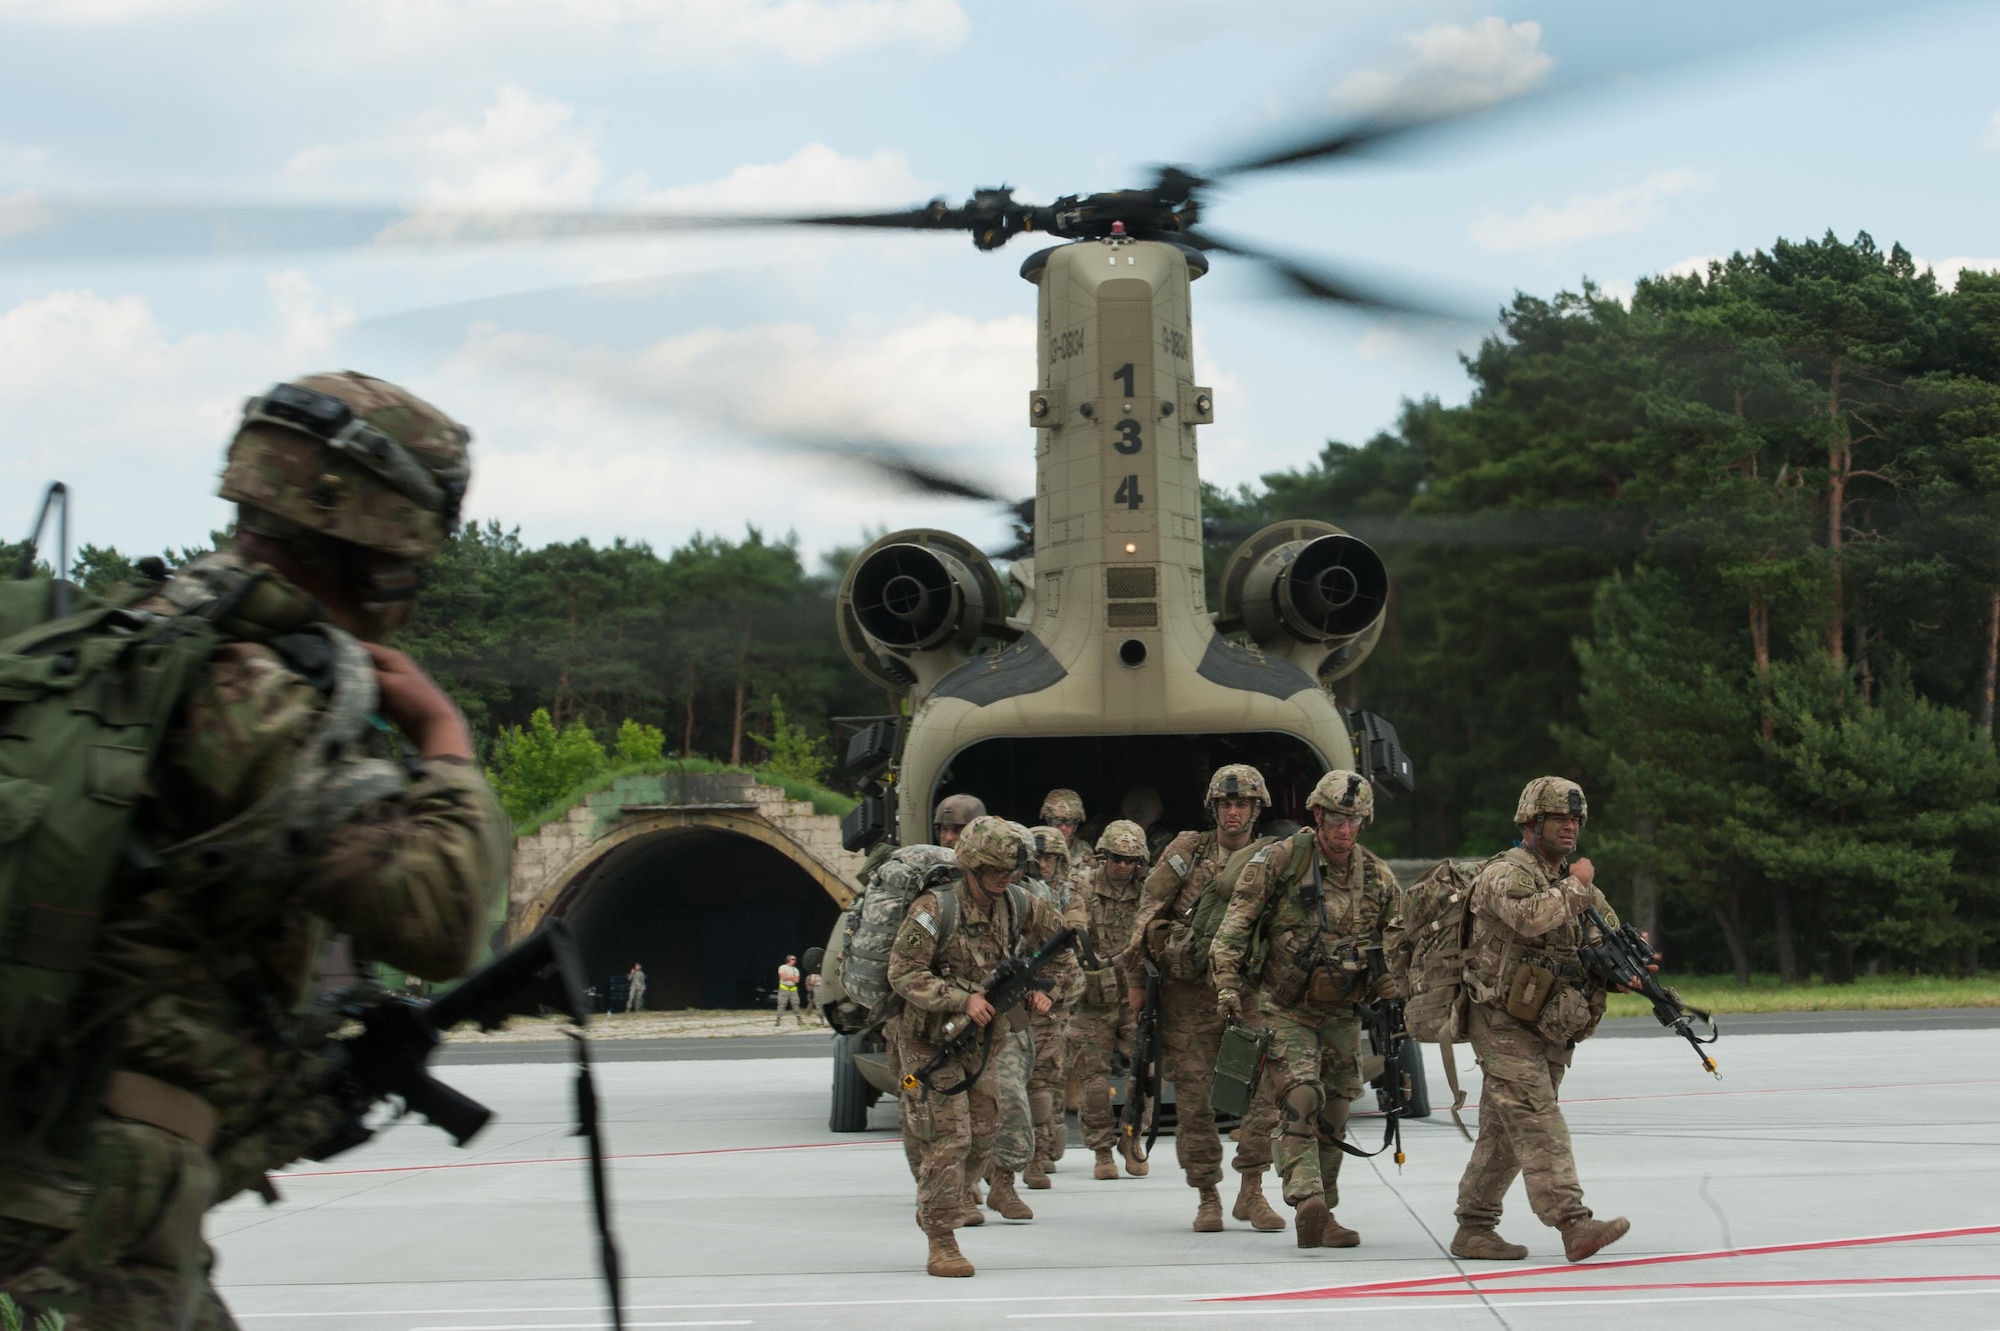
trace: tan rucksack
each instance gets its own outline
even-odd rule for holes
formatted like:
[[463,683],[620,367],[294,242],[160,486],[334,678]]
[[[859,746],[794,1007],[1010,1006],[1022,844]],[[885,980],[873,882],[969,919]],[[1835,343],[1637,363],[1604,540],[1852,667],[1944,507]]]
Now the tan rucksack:
[[1402,933],[1390,964],[1405,999],[1404,1022],[1409,1038],[1437,1044],[1453,1098],[1452,1115],[1462,1134],[1469,1135],[1460,1115],[1467,1096],[1459,1084],[1452,1045],[1466,1038],[1469,999],[1464,972],[1473,921],[1469,903],[1472,889],[1489,860],[1445,860],[1405,891],[1402,904]]

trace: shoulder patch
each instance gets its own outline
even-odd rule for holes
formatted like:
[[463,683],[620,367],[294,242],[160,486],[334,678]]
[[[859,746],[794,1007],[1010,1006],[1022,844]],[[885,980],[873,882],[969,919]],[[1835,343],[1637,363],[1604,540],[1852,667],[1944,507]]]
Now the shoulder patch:
[[936,920],[929,911],[918,911],[913,913],[911,918],[934,937],[938,935],[938,925]]
[[1264,865],[1268,863],[1271,853],[1276,843],[1272,845],[1267,845],[1256,851],[1251,858],[1250,863],[1257,865]]
[[1179,876],[1184,879],[1189,876],[1191,867],[1187,860],[1179,853],[1170,853],[1167,858],[1168,862]]

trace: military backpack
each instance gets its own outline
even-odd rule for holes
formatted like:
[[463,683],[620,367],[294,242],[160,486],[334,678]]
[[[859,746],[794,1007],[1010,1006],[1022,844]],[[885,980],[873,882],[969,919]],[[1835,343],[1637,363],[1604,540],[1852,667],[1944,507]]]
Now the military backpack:
[[1463,1133],[1465,1129],[1460,1114],[1467,1095],[1459,1086],[1452,1044],[1466,1039],[1468,999],[1465,970],[1473,917],[1469,899],[1480,875],[1491,860],[1444,860],[1405,891],[1402,906],[1403,928],[1399,945],[1388,961],[1405,1000],[1404,1023],[1410,1039],[1438,1044],[1454,1099],[1453,1116]]
[[[914,900],[928,890],[939,894],[941,917],[936,937],[940,948],[959,924],[959,902],[954,885],[961,875],[954,852],[942,846],[920,844],[899,848],[876,867],[845,917],[838,980],[842,995],[877,1016],[889,1014],[884,1004],[892,995],[887,972],[893,943]],[[1027,914],[1027,890],[1019,884],[1008,887],[1016,941]]]
[[[1252,856],[1260,849],[1273,843],[1277,838],[1259,837],[1230,855],[1222,868],[1205,886],[1189,914],[1189,936],[1186,952],[1196,973],[1205,974],[1209,968],[1209,956],[1213,942],[1227,914],[1236,881]],[[1260,972],[1264,947],[1264,934],[1260,928],[1253,946],[1252,964]]]

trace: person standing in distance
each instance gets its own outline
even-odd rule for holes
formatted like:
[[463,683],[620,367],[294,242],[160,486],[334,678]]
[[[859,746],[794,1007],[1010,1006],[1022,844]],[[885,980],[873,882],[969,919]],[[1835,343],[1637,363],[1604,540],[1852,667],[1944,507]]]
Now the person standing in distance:
[[[1174,1138],[1177,1157],[1189,1186],[1198,1190],[1198,1209],[1192,1226],[1196,1232],[1219,1232],[1224,1228],[1220,1198],[1222,1146],[1210,1097],[1224,1023],[1218,1012],[1206,948],[1197,957],[1192,922],[1196,904],[1233,856],[1253,845],[1258,815],[1269,806],[1269,790],[1256,767],[1232,763],[1215,771],[1204,795],[1215,826],[1210,830],[1183,832],[1168,843],[1147,879],[1124,960],[1127,973],[1140,979],[1149,960],[1160,974],[1160,1007],[1165,1079],[1173,1084],[1178,1120]],[[1271,1136],[1276,1120],[1268,1090],[1261,1086],[1242,1126],[1234,1161],[1241,1180],[1233,1215],[1261,1230],[1282,1230],[1285,1223],[1263,1197],[1262,1176],[1271,1163]],[[1129,992],[1135,1014],[1145,1000],[1143,982]]]
[[[951,1018],[963,1014],[983,1029],[997,1016],[981,987],[1018,943],[1037,949],[1062,929],[1062,921],[1046,903],[1027,893],[1009,893],[1029,861],[1030,845],[1009,823],[981,816],[965,826],[955,848],[963,883],[922,892],[914,901],[892,947],[888,981],[906,1003],[895,1028],[901,1069],[920,1070],[936,1052]],[[941,1277],[970,1277],[975,1269],[958,1249],[953,1231],[967,1220],[967,1189],[987,1168],[998,1130],[998,1108],[981,1051],[978,1047],[938,1068],[932,1088],[904,1089],[899,1100],[906,1130],[919,1147],[917,1219],[929,1242],[927,1273]],[[1048,995],[1036,990],[1026,1000],[1031,1012],[1045,1015],[1053,1009]]]
[[781,1026],[784,1013],[790,1010],[794,1015],[796,1025],[802,1028],[805,1022],[800,1004],[800,973],[796,965],[797,959],[795,955],[787,955],[784,962],[777,969],[776,1016],[774,1027]]
[[[1578,1043],[1594,1032],[1605,1007],[1605,992],[1578,960],[1579,947],[1596,939],[1581,913],[1594,906],[1615,930],[1618,918],[1594,883],[1594,868],[1586,858],[1573,858],[1589,811],[1579,784],[1547,775],[1527,783],[1516,806],[1519,843],[1489,863],[1474,885],[1469,905],[1473,918],[1467,970],[1473,997],[1468,1016],[1468,1039],[1482,1072],[1478,1136],[1458,1189],[1453,1256],[1475,1260],[1521,1260],[1527,1247],[1507,1242],[1496,1232],[1505,1194],[1517,1176],[1524,1178],[1530,1205],[1543,1223],[1560,1231],[1568,1261],[1582,1261],[1625,1235],[1631,1227],[1625,1217],[1599,1221],[1585,1204],[1557,1094]],[[1525,982],[1552,975],[1554,988]]]
[[643,1011],[647,979],[640,963],[635,962],[628,973],[628,995],[626,1009],[628,1013]]
[[[1385,861],[1357,843],[1359,831],[1373,816],[1372,786],[1357,773],[1337,769],[1324,775],[1307,798],[1315,826],[1257,852],[1243,868],[1211,951],[1219,1014],[1227,1021],[1244,1014],[1253,982],[1260,1019],[1274,1035],[1269,1062],[1282,1124],[1273,1148],[1287,1203],[1295,1208],[1296,1243],[1301,1248],[1358,1246],[1360,1235],[1333,1219],[1349,1104],[1361,1094],[1359,1001],[1396,994],[1387,974],[1371,985],[1365,951],[1397,924],[1400,889]],[[1249,973],[1259,933],[1267,942],[1262,977]]]
[[[427,567],[455,530],[469,471],[467,430],[408,391],[360,373],[313,374],[249,400],[229,449],[220,494],[238,505],[234,548],[194,558],[131,609],[135,616],[208,615],[221,642],[194,674],[139,791],[129,862],[134,876],[112,892],[86,961],[85,1020],[116,1013],[103,1081],[54,1069],[41,1094],[60,1095],[82,1138],[74,1150],[29,1126],[51,1105],[13,1101],[0,1131],[0,1289],[31,1311],[58,1300],[74,1325],[98,1329],[234,1325],[210,1282],[203,1213],[325,1142],[345,1119],[306,1012],[324,940],[350,934],[357,952],[428,981],[451,980],[468,970],[506,894],[512,829],[477,765],[467,724],[446,693],[406,655],[382,644],[407,618]],[[370,719],[377,715],[401,732],[396,752]]]

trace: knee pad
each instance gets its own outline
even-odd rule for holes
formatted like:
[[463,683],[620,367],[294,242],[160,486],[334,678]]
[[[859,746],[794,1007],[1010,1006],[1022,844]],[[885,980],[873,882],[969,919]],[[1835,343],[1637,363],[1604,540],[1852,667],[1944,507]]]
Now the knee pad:
[[1300,1082],[1289,1087],[1279,1099],[1282,1124],[1281,1131],[1282,1135],[1305,1139],[1314,1135],[1324,1101],[1322,1090],[1316,1082]]
[[1039,1126],[1051,1123],[1055,1117],[1053,1092],[1047,1089],[1040,1089],[1030,1093],[1029,1100],[1031,1122]]
[[1320,1109],[1317,1120],[1318,1138],[1322,1145],[1336,1146],[1344,1137],[1346,1124],[1349,1116],[1351,1102],[1345,1099],[1335,1098],[1326,1100]]
[[1099,1083],[1084,1087],[1081,1094],[1081,1113],[1097,1121],[1105,1121],[1110,1119],[1112,1111],[1110,1090],[1107,1085]]

